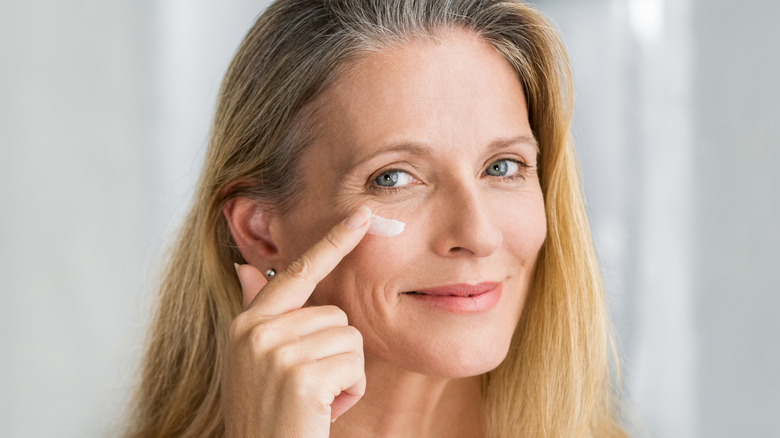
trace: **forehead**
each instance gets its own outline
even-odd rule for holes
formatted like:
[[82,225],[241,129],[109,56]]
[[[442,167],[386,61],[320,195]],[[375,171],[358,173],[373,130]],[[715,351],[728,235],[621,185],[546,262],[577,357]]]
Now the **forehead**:
[[363,148],[403,142],[418,142],[445,148],[479,147],[496,139],[531,134],[522,87],[516,72],[496,49],[473,33],[457,29],[440,33],[435,37],[420,37],[380,50],[364,54],[348,62],[337,79],[318,99],[317,110],[313,115],[316,120],[316,143],[327,143],[331,151],[343,151],[349,154],[357,153]]

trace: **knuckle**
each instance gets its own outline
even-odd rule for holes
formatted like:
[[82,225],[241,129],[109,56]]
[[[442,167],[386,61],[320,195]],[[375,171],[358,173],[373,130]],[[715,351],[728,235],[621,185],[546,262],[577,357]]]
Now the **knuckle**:
[[236,317],[236,318],[231,321],[228,332],[230,341],[231,343],[235,343],[242,335],[244,331],[244,322],[241,314]]
[[338,240],[337,236],[333,230],[329,230],[323,238],[323,241],[335,249],[339,251],[343,250],[343,244]]
[[359,354],[355,352],[352,352],[347,355],[349,359],[351,364],[356,368],[363,370],[364,366],[364,357]]
[[296,362],[297,355],[294,349],[288,345],[284,345],[273,349],[270,353],[269,361],[270,361],[272,366],[276,369],[286,369],[292,366]]
[[330,404],[334,401],[335,395],[339,393],[340,389],[332,380],[320,374],[321,370],[317,367],[315,363],[306,363],[295,366],[289,369],[287,375],[287,386],[296,397],[308,400],[317,409],[326,412],[330,409]]
[[253,324],[256,324],[256,320],[251,315],[246,312],[240,313],[231,321],[228,332],[230,341],[234,343],[240,341],[251,328]]
[[364,374],[365,370],[364,361],[363,357],[359,354],[355,352],[346,353],[341,357],[341,361],[340,365],[343,370],[347,371],[351,374],[356,376]]
[[283,272],[287,276],[292,280],[305,281],[310,277],[313,271],[313,263],[309,256],[304,255],[291,262]]
[[305,391],[313,385],[315,380],[314,372],[308,364],[297,364],[297,365],[289,367],[285,376],[291,387],[296,388],[300,391]]
[[353,390],[353,395],[357,396],[358,397],[362,397],[365,395],[366,387],[365,385],[360,385],[360,386],[354,389]]
[[348,324],[348,318],[346,313],[340,308],[334,305],[324,305],[319,308],[322,313],[333,320],[335,325],[342,325],[344,326]]
[[345,329],[346,329],[349,336],[353,339],[356,344],[362,346],[363,342],[363,338],[362,334],[358,329],[353,326],[346,326]]
[[253,352],[260,353],[267,351],[274,343],[274,339],[275,337],[272,330],[268,330],[264,325],[258,325],[251,328],[248,335]]

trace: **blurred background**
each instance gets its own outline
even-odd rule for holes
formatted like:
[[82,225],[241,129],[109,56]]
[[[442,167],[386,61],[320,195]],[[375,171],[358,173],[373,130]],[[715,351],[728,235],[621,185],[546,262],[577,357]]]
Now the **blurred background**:
[[[776,419],[780,409],[780,127],[780,28],[776,24],[780,3],[768,0],[538,0],[537,4],[561,30],[572,61],[577,90],[574,134],[579,152],[591,220],[620,343],[624,369],[625,422],[636,437],[779,437]],[[189,201],[202,159],[219,82],[237,45],[268,1],[98,0],[0,0],[0,394],[0,437],[96,437],[113,435],[131,389],[162,253]]]

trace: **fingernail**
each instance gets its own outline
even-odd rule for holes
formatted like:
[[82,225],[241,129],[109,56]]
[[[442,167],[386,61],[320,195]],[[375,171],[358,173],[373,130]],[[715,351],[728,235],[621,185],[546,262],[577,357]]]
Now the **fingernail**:
[[239,264],[234,262],[234,266],[236,271],[237,276],[238,274],[240,264],[239,266]]
[[371,215],[371,210],[366,206],[362,206],[355,211],[347,218],[345,222],[345,226],[349,229],[353,230],[358,229],[362,227],[367,224],[370,219]]

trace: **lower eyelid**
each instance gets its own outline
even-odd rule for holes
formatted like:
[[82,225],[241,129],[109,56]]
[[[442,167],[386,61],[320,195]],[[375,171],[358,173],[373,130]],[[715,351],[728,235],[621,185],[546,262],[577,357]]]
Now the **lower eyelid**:
[[407,194],[411,195],[414,191],[412,190],[418,185],[414,184],[409,185],[397,187],[385,187],[374,185],[369,186],[366,191],[370,194],[376,196],[389,196]]

